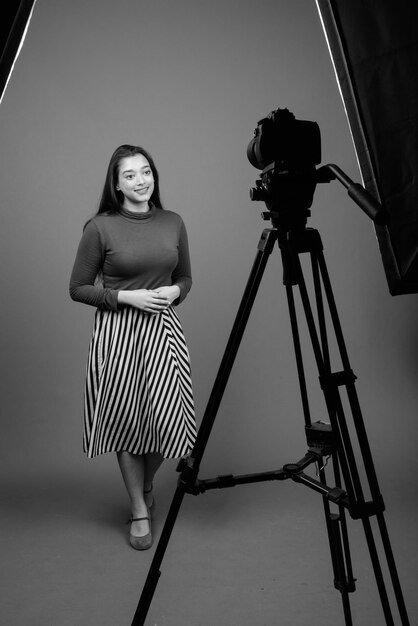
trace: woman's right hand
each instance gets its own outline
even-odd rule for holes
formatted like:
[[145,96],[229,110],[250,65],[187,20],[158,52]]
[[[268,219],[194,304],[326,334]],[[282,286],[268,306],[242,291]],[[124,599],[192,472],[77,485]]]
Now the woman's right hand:
[[153,290],[141,289],[135,290],[122,290],[118,292],[118,302],[121,304],[126,304],[142,310],[145,312],[152,314],[157,314],[168,308],[170,303],[167,297]]

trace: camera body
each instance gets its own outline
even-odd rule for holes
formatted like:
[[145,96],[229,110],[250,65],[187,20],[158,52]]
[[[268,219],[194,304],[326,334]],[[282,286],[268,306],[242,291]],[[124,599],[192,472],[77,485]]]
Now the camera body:
[[254,137],[247,146],[247,156],[250,162],[255,168],[263,170],[274,161],[277,171],[289,171],[303,169],[309,166],[318,165],[321,161],[321,141],[319,125],[315,122],[300,120],[296,120],[295,116],[287,109],[278,108],[259,121],[254,132]]
[[312,204],[317,181],[316,165],[321,162],[321,142],[319,126],[316,122],[296,120],[294,115],[287,109],[276,109],[258,122],[254,135],[247,148],[247,156],[251,164],[262,171],[255,187],[250,190],[250,198],[255,201],[264,201],[269,212],[262,214],[263,218],[272,220],[274,226],[281,226],[287,229],[303,227],[310,213],[308,209]]

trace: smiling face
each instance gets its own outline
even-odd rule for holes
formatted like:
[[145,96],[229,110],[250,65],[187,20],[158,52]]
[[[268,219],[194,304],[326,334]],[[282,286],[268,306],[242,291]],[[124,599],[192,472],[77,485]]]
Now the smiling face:
[[123,206],[125,209],[136,212],[145,212],[149,210],[149,201],[154,190],[154,179],[151,167],[146,157],[141,154],[121,159],[119,165],[116,189],[124,195]]

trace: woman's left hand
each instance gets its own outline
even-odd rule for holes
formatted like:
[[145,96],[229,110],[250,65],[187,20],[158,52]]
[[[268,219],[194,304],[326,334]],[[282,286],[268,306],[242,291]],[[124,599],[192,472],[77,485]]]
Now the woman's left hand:
[[174,285],[170,286],[165,286],[155,289],[156,292],[166,297],[170,304],[177,299],[180,295],[180,289],[178,285]]

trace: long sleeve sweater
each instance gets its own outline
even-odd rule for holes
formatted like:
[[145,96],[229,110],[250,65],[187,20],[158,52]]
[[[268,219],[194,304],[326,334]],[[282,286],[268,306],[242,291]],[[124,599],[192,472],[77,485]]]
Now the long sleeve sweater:
[[174,212],[151,207],[147,213],[138,214],[125,211],[115,214],[100,214],[91,219],[85,227],[78,249],[70,281],[70,295],[72,299],[98,308],[118,310],[118,290],[151,289],[174,284],[180,287],[180,295],[174,304],[179,304],[186,296],[192,284],[187,234],[182,218]]

